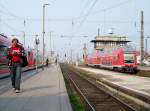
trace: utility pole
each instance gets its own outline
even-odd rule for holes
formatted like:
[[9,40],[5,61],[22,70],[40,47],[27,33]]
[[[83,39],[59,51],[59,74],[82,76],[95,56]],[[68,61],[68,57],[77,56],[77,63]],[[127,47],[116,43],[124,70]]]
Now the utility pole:
[[54,31],[50,31],[50,44],[49,45],[50,49],[49,47],[50,52],[50,56],[52,56],[52,32]]
[[147,49],[147,38],[145,38],[145,47],[146,59],[147,59],[148,50]]
[[87,54],[87,50],[86,43],[84,43],[83,52],[83,57],[84,61],[85,61]]
[[23,44],[25,47],[25,30],[23,33]]
[[148,45],[148,40],[150,37],[145,37],[145,49],[146,55],[146,59],[148,59],[148,47],[147,49]]
[[36,72],[38,72],[38,46],[40,41],[39,40],[38,35],[34,35],[36,36],[35,40],[36,50]]
[[25,47],[25,31],[26,21],[24,19],[24,25],[23,38],[23,44]]
[[141,44],[140,53],[140,65],[143,65],[143,61],[144,51],[144,18],[143,11],[141,11],[141,42],[140,46]]
[[74,58],[72,56],[73,50],[71,45],[71,65],[73,61],[72,59]]
[[43,4],[43,56],[42,60],[43,70],[44,68],[44,64],[45,58],[44,60],[45,56],[45,7],[50,4]]
[[71,50],[70,48],[71,53],[70,51],[71,64],[73,63],[73,56],[72,52],[73,54],[72,43],[72,39],[74,36],[74,21],[72,19],[72,34],[70,42],[70,46]]

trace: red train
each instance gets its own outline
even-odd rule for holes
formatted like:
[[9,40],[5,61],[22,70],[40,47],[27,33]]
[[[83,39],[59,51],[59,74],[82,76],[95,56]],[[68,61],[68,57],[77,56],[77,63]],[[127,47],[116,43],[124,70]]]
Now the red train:
[[[10,39],[6,36],[5,36],[2,34],[0,34],[0,74],[2,74],[9,73],[8,64],[7,57],[6,59],[7,51],[8,48],[11,44],[11,39]],[[35,55],[35,50],[30,48],[25,48],[25,52],[27,56],[28,64],[29,62],[28,66],[23,69],[24,70],[28,69],[29,68],[34,67],[36,62],[36,56],[35,58],[36,53]],[[43,64],[42,63],[42,57],[39,53],[38,57],[38,61],[37,59],[39,65]]]
[[137,61],[136,50],[134,49],[130,46],[126,45],[127,46],[122,46],[117,48],[109,49],[111,50],[100,51],[96,51],[96,53],[91,55],[89,55],[85,58],[85,62],[88,66],[92,66],[106,68],[114,70],[118,70],[122,72],[130,72],[137,73]]

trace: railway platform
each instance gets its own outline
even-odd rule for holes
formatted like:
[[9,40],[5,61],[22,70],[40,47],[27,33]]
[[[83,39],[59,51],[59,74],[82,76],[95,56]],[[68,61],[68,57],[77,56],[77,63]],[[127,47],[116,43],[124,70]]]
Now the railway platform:
[[35,75],[25,81],[24,80],[21,84],[21,93],[16,93],[12,90],[11,89],[7,91],[0,95],[0,111],[72,111],[71,105],[69,101],[68,95],[66,89],[63,77],[59,66],[53,65],[52,64],[49,68],[45,68],[44,71],[42,71]]
[[145,71],[150,71],[150,66],[138,66],[138,70]]
[[122,90],[122,91],[127,93],[129,92],[133,92],[133,94],[138,94],[134,96],[136,96],[147,98],[146,101],[149,102],[150,98],[150,78],[145,77],[141,77],[133,75],[125,74],[117,72],[110,71],[101,69],[88,68],[82,67],[78,67],[78,69],[84,70],[89,72],[90,73],[88,74],[95,75],[96,78],[101,80],[103,82],[107,84],[112,87],[116,88],[118,90]]

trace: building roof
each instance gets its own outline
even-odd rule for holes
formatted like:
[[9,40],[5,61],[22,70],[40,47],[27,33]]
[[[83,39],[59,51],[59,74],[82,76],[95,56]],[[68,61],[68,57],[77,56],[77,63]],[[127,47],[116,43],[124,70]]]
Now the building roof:
[[93,43],[100,42],[132,42],[127,40],[126,41],[120,40],[117,41],[113,40],[93,40],[90,42],[95,42]]
[[97,36],[96,35],[95,40],[90,41],[95,43],[96,42],[130,42],[132,41],[128,41],[126,36]]

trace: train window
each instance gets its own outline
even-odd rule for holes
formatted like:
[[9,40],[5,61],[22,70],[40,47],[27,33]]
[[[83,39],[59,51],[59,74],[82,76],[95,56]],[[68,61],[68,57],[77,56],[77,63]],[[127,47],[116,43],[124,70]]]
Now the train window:
[[5,46],[0,46],[0,50],[1,54],[0,52],[0,57],[5,56],[7,53],[7,47]]
[[124,63],[134,63],[134,54],[124,54]]

